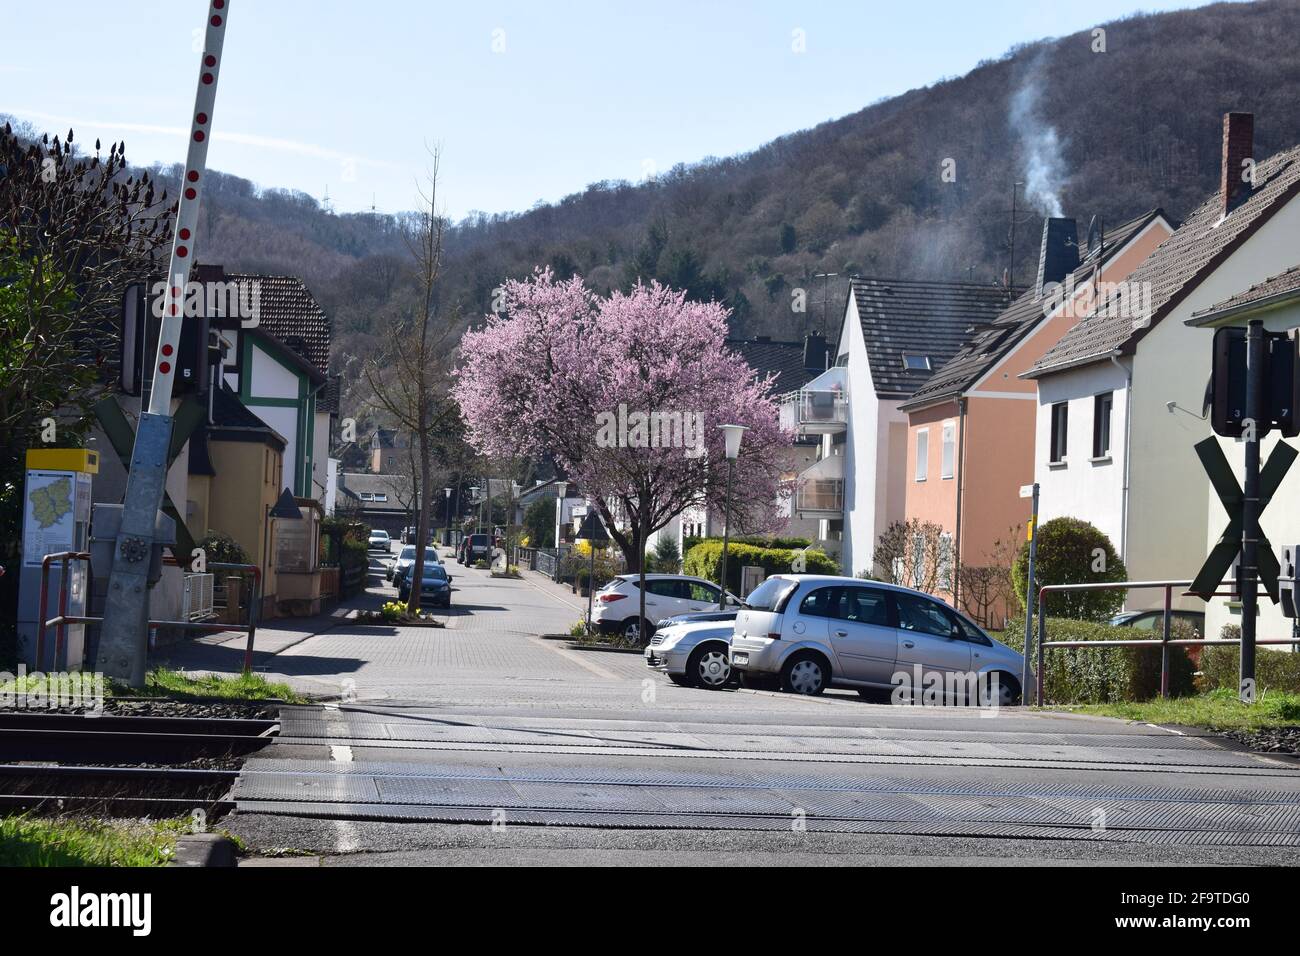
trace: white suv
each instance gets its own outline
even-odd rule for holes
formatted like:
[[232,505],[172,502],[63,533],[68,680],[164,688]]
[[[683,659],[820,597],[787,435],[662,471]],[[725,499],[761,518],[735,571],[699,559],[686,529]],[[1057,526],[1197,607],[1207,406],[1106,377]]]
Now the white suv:
[[391,550],[391,539],[389,533],[384,530],[375,529],[370,532],[368,543],[368,550],[381,550],[387,552]]
[[[657,622],[677,615],[718,609],[720,586],[700,578],[673,574],[646,574],[645,606],[646,634],[653,633]],[[620,633],[630,642],[644,642],[639,619],[640,601],[638,588],[639,574],[624,574],[616,577],[597,593],[593,605],[593,625],[602,633]],[[742,602],[728,592],[727,602],[730,607],[739,607]]]

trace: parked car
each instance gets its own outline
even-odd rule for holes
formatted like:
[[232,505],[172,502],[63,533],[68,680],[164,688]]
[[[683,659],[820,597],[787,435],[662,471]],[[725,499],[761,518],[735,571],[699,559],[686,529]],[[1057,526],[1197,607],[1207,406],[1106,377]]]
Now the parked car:
[[[1163,608],[1155,610],[1142,610],[1124,611],[1114,616],[1108,623],[1115,627],[1130,627],[1143,630],[1163,632]],[[1185,610],[1171,610],[1171,617],[1173,621],[1181,620],[1190,623],[1202,637],[1205,633],[1205,613]]]
[[490,539],[486,533],[467,535],[462,544],[460,558],[460,564],[472,565],[479,560],[489,560],[491,553]]
[[[654,626],[649,623],[680,614],[718,610],[720,586],[700,578],[673,574],[647,574],[645,604],[646,636],[654,632]],[[620,633],[629,641],[643,641],[639,615],[639,575],[623,574],[612,579],[595,595],[592,624],[602,633]],[[738,608],[742,602],[728,592],[728,605]]]
[[368,550],[377,550],[390,551],[391,547],[391,538],[388,532],[383,530],[372,530],[369,536],[368,545]]
[[872,690],[895,688],[897,673],[912,675],[918,666],[924,673],[997,675],[998,704],[1010,705],[1019,698],[1023,656],[992,638],[954,608],[926,593],[902,587],[846,577],[814,575],[774,575],[754,590],[737,616],[730,645],[730,664],[743,678],[778,678],[784,691],[818,695],[830,686],[851,687],[865,696]]
[[[394,562],[389,567],[385,574],[396,586],[400,585],[401,578],[413,567],[416,554],[416,545],[405,545]],[[424,559],[427,567],[428,563],[442,564],[435,548],[426,546]]]
[[675,684],[717,690],[738,683],[737,676],[732,672],[729,661],[729,643],[738,611],[731,610],[674,616],[660,621],[644,653],[647,666],[663,673]]
[[[426,563],[423,569],[421,594],[422,600],[428,599],[435,605],[451,608],[451,578],[442,564]],[[403,577],[398,587],[399,601],[409,601],[411,584],[408,574]]]

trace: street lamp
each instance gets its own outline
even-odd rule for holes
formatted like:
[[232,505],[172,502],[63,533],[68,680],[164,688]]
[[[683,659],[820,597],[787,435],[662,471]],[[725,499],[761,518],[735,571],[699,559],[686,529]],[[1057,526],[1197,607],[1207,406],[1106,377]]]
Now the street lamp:
[[445,500],[446,524],[446,532],[444,540],[444,545],[450,545],[451,541],[451,520],[452,516],[451,507],[451,499],[452,489],[449,487],[444,488]]
[[[481,487],[476,485],[468,487],[471,494],[471,503],[474,504],[478,496]],[[477,516],[476,515],[475,531],[476,533],[478,529],[477,520]]]
[[560,578],[560,552],[561,531],[563,520],[563,513],[564,501],[567,495],[568,485],[567,481],[557,481],[556,485],[557,491],[557,502],[555,536],[555,547],[556,555],[554,580],[558,582]]
[[719,606],[719,610],[725,610],[726,605],[731,495],[735,460],[738,456],[745,426],[728,424],[718,426],[725,434],[725,455],[728,462],[728,474],[724,505],[724,541],[722,555]]

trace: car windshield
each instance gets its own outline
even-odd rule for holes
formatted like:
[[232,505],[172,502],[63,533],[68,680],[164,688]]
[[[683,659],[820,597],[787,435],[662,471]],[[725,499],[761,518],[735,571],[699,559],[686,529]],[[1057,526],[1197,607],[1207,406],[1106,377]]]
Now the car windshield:
[[744,606],[752,610],[769,611],[775,609],[783,597],[796,587],[798,582],[794,580],[777,577],[767,579],[748,595],[744,602]]
[[445,579],[446,575],[445,570],[439,565],[425,565],[423,576],[424,580],[435,579]]

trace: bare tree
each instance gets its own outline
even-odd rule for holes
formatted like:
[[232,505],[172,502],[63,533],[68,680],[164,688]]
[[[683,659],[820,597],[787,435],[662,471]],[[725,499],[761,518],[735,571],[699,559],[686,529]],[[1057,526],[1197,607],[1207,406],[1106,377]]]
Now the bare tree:
[[1006,537],[997,539],[983,558],[984,563],[979,565],[963,565],[958,572],[961,607],[983,627],[992,627],[1000,609],[1004,617],[1012,596],[1011,568],[1016,556],[1019,528],[1011,528]]
[[[448,397],[452,336],[458,324],[454,314],[439,308],[438,300],[447,218],[438,211],[437,196],[440,150],[433,149],[425,188],[420,189],[422,209],[406,217],[404,235],[415,267],[415,299],[390,323],[385,345],[377,356],[363,365],[362,375],[372,394],[370,405],[411,434],[418,463],[418,490],[431,488],[433,468],[432,460],[438,433],[455,414],[455,406]],[[407,609],[414,614],[420,607],[425,549],[416,547]],[[419,494],[416,524],[418,542],[426,541],[429,531],[429,495]]]
[[883,581],[932,593],[951,590],[952,562],[951,539],[940,525],[914,518],[906,521],[891,523],[880,536],[873,557],[877,578]]

